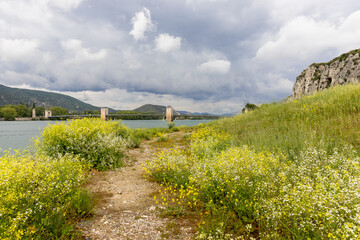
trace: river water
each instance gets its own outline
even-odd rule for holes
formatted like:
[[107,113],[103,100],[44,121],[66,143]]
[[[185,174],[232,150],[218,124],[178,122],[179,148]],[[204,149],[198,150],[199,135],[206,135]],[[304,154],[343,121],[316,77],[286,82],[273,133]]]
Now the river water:
[[[33,138],[40,135],[41,131],[47,126],[56,123],[56,121],[0,121],[0,154],[3,150],[16,149],[23,149],[30,145]],[[167,127],[167,122],[160,120],[123,120],[121,122],[130,128],[148,128]],[[207,123],[213,120],[174,120],[175,126],[193,126],[197,125],[201,123]]]

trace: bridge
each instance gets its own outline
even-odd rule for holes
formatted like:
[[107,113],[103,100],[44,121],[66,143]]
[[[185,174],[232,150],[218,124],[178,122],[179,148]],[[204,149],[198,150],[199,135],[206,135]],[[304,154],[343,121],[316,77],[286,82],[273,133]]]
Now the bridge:
[[210,115],[190,115],[174,114],[172,107],[168,106],[164,114],[109,114],[108,109],[106,108],[101,108],[101,114],[85,115],[68,115],[52,116],[51,112],[45,112],[45,119],[54,120],[78,119],[85,118],[99,118],[99,117],[103,120],[121,119],[125,120],[130,119],[137,119],[141,120],[152,119],[163,119],[169,122],[176,120],[187,119],[217,119],[222,116]]
[[[110,114],[106,116],[106,120],[113,120],[117,119],[128,120],[144,120],[153,119],[166,120],[165,114]],[[52,120],[63,120],[72,119],[93,118],[99,118],[102,116],[99,114],[95,114],[91,115],[65,115],[51,116],[45,119]],[[206,119],[217,119],[222,117],[223,116],[209,115],[176,115],[173,117],[173,121],[176,120],[187,120]]]

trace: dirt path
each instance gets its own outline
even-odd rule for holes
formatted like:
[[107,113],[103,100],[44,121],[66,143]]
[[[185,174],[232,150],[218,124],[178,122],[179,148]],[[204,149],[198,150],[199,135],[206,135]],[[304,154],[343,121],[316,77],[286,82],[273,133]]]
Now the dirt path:
[[[142,166],[145,162],[145,160],[153,158],[156,151],[156,147],[154,147],[154,141],[147,141],[142,144],[141,148],[127,150],[128,157],[126,166],[117,170],[96,173],[91,179],[88,188],[98,200],[97,206],[95,207],[94,216],[87,220],[79,223],[79,227],[83,234],[84,238],[89,240],[98,239],[106,240],[109,239],[125,239],[138,240],[147,239],[151,240],[164,239],[194,239],[194,228],[185,220],[160,217],[160,208],[156,206],[153,197],[159,190],[160,186],[155,182],[148,180],[144,177],[145,172]],[[181,138],[181,133],[172,134],[172,138]]]

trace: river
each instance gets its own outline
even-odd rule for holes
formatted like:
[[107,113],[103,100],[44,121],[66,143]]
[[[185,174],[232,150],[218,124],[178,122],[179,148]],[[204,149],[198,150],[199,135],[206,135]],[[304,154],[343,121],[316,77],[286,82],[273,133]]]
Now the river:
[[[0,154],[3,150],[16,149],[23,149],[30,145],[33,138],[40,135],[41,131],[50,124],[55,124],[57,121],[0,121]],[[160,120],[123,120],[121,122],[130,128],[148,128],[167,127],[167,122]],[[175,126],[193,126],[197,125],[201,123],[207,123],[213,120],[174,120]]]

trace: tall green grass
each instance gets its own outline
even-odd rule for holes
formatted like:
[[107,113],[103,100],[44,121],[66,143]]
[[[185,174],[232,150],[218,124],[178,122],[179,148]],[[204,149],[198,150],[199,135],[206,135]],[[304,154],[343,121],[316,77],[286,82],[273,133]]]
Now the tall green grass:
[[340,148],[347,144],[353,145],[356,150],[360,151],[360,136],[359,132],[360,124],[360,85],[348,85],[344,86],[338,86],[292,102],[269,104],[264,104],[257,110],[212,123],[217,127],[231,135],[238,146],[245,145],[253,146],[258,149],[269,149],[275,151],[279,149],[286,151],[289,156],[293,158],[307,145],[323,142],[327,150],[331,150],[335,147]]
[[147,171],[155,180],[166,184],[166,189],[156,198],[158,202],[173,209],[195,209],[201,219],[196,239],[360,239],[360,154],[359,133],[360,85],[348,85],[334,88],[293,102],[264,105],[255,111],[200,127],[190,138],[189,146],[182,151],[176,149],[166,152],[160,152],[156,158],[148,162]]

